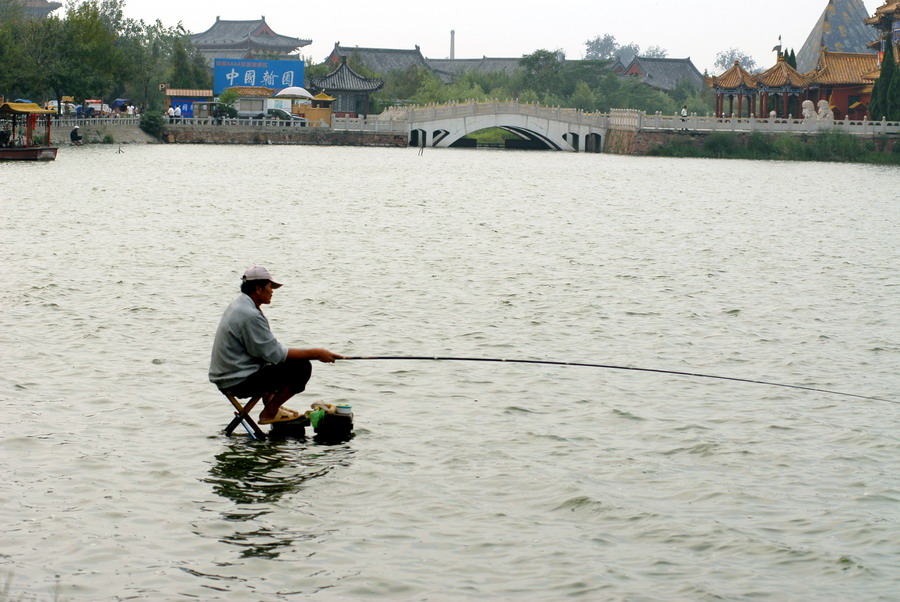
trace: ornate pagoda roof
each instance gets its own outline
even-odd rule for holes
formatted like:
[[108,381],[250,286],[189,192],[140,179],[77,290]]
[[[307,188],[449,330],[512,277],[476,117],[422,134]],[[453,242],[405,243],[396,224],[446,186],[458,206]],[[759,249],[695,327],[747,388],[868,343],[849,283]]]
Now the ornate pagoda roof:
[[878,55],[873,53],[836,53],[825,50],[821,54],[817,68],[811,75],[813,83],[823,85],[854,85],[874,83],[878,76]]
[[288,54],[304,46],[311,44],[313,40],[296,38],[275,33],[266,22],[264,16],[257,20],[242,20],[238,21],[222,20],[217,15],[216,22],[207,31],[190,36],[197,49],[208,51],[212,49],[238,49],[258,50]]
[[812,83],[810,78],[794,69],[785,59],[783,55],[780,55],[775,65],[764,73],[758,75],[756,79],[761,87],[773,89],[776,88],[807,88]]
[[736,60],[732,67],[719,76],[708,77],[706,80],[708,86],[721,89],[734,90],[742,88],[750,89],[754,89],[758,88],[757,78],[740,66],[740,62]]
[[326,76],[309,78],[309,87],[319,91],[340,92],[375,92],[382,89],[384,85],[384,80],[363,77],[351,69],[346,61],[346,57],[343,57],[340,66]]
[[862,0],[828,0],[828,3],[797,55],[797,70],[804,73],[815,69],[822,49],[826,48],[833,52],[843,52],[850,53],[865,52],[868,44],[877,37],[877,32],[866,23],[868,12]]
[[891,30],[891,25],[893,21],[900,18],[900,1],[887,1],[877,9],[872,17],[865,19],[865,23],[880,30],[887,31]]

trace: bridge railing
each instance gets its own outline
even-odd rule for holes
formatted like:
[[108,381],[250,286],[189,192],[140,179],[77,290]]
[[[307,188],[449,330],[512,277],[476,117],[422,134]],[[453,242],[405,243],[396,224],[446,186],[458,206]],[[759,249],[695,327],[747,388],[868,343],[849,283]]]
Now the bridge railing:
[[546,107],[535,104],[525,104],[512,101],[470,101],[462,103],[455,103],[422,107],[392,107],[383,114],[389,119],[410,123],[498,114],[509,114],[561,121],[582,125],[592,125],[600,127],[607,127],[609,116],[601,113],[587,113],[578,109],[555,107]]

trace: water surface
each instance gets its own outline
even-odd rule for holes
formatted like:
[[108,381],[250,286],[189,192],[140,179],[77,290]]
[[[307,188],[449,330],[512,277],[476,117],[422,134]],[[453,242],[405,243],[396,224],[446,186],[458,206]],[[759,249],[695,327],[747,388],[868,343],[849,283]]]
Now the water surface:
[[205,379],[212,334],[245,266],[263,264],[285,283],[265,310],[279,339],[294,346],[323,346],[348,355],[442,355],[589,362],[694,372],[787,383],[899,400],[900,205],[895,195],[898,169],[852,165],[658,159],[552,153],[352,148],[160,146],[64,148],[51,165],[1,164],[0,399],[7,411],[0,448],[1,588],[10,599],[323,599],[889,600],[899,591],[900,418],[898,404],[719,380],[572,367],[446,362],[345,362],[316,365],[308,391],[292,407],[323,400],[353,404],[357,435],[347,443],[327,447],[310,440],[259,443],[219,433],[231,417],[228,404]]

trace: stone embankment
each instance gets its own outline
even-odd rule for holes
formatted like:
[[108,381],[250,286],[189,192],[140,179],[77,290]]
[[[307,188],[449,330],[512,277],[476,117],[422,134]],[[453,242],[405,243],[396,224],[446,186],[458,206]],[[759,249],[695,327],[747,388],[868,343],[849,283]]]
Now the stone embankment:
[[[84,143],[93,144],[105,143],[114,144],[156,143],[160,142],[144,132],[137,125],[112,125],[99,120],[82,120],[84,125],[79,124],[80,133],[84,139]],[[72,126],[54,123],[51,129],[51,145],[64,145],[70,143],[70,134]]]
[[179,126],[167,128],[162,140],[167,143],[190,144],[250,144],[371,146],[404,147],[408,145],[408,139],[406,135],[370,132],[359,132],[321,128],[277,128],[261,126]]
[[[610,130],[605,141],[603,152],[610,154],[630,155],[641,156],[650,154],[651,150],[669,145],[676,139],[682,143],[702,150],[709,136],[716,132],[698,132],[688,131],[654,132],[614,130]],[[889,154],[894,152],[895,147],[900,144],[900,139],[893,137],[860,136],[856,137],[883,153]],[[738,144],[746,146],[751,137],[751,133],[735,133],[735,138]],[[814,140],[814,136],[806,135],[792,135],[806,144]],[[727,135],[729,132],[720,132]],[[786,136],[791,134],[780,134]]]
[[[149,135],[135,125],[112,125],[101,120],[91,121],[86,119],[79,128],[85,144],[135,144],[158,143],[183,144],[242,144],[321,145],[371,146],[404,147],[408,145],[408,136],[391,133],[359,132],[321,128],[276,128],[260,126],[178,126],[166,128],[161,141]],[[56,145],[69,145],[71,126],[63,124],[54,124],[51,133],[51,144]]]

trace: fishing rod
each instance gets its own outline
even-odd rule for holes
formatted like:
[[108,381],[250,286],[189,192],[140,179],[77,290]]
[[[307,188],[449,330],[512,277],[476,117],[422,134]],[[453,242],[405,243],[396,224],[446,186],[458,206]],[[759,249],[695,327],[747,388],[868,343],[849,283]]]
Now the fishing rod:
[[586,367],[617,370],[644,372],[683,376],[724,380],[779,387],[796,389],[890,403],[900,403],[894,400],[805,386],[750,379],[662,369],[658,369],[591,363],[538,360],[462,357],[422,356],[352,356],[341,358],[347,360],[391,360],[414,361],[454,361],[507,363]]

